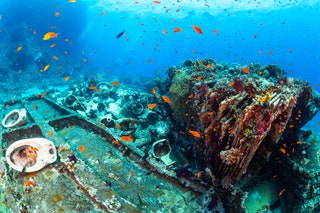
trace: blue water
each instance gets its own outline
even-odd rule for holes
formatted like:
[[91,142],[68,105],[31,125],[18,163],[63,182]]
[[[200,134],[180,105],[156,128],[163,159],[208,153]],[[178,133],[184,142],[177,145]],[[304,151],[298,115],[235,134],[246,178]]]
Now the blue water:
[[[150,1],[113,1],[79,0],[74,3],[64,0],[9,0],[0,0],[0,19],[0,41],[9,35],[11,43],[6,43],[6,47],[15,49],[27,40],[31,40],[39,52],[48,52],[51,56],[55,55],[60,58],[60,62],[51,65],[57,67],[63,63],[67,63],[80,68],[83,73],[108,74],[114,78],[127,77],[133,77],[138,78],[142,76],[153,77],[157,75],[165,76],[166,69],[174,65],[178,65],[187,59],[201,59],[210,57],[219,62],[238,63],[244,65],[252,63],[259,63],[263,65],[277,63],[287,72],[289,77],[299,78],[308,81],[312,87],[319,91],[320,58],[319,54],[320,44],[320,25],[315,22],[320,19],[320,4],[315,1],[208,1],[161,1],[159,5]],[[45,32],[53,31],[59,34],[58,37],[45,42],[42,38]],[[193,24],[202,28],[203,34],[196,33],[192,28]],[[175,34],[173,30],[179,26],[183,30]],[[124,30],[126,32],[117,40],[116,36]],[[72,70],[70,75],[77,76],[78,71]],[[48,47],[53,43],[57,45],[53,48]],[[59,16],[55,16],[55,12],[60,12]],[[226,7],[221,3],[216,2],[226,2]],[[217,29],[218,33],[212,31]],[[168,33],[164,34],[165,29]]]

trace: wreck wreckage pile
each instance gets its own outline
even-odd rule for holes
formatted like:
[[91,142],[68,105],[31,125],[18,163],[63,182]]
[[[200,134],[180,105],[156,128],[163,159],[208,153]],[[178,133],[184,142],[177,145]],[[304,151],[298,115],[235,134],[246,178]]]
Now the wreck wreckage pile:
[[234,184],[243,185],[252,180],[269,160],[271,154],[276,150],[285,157],[293,155],[295,149],[299,151],[298,147],[308,142],[299,141],[298,135],[300,128],[310,120],[320,110],[320,97],[318,93],[312,90],[308,83],[295,79],[287,78],[284,71],[276,65],[269,65],[265,67],[255,64],[244,67],[237,65],[229,67],[225,64],[217,64],[211,59],[193,61],[187,60],[182,66],[169,68],[168,73],[169,77],[166,81],[166,86],[170,92],[172,101],[171,107],[174,119],[187,132],[197,131],[200,135],[192,137],[193,145],[193,152],[202,167],[211,178],[214,185],[222,185],[226,188],[233,188]]

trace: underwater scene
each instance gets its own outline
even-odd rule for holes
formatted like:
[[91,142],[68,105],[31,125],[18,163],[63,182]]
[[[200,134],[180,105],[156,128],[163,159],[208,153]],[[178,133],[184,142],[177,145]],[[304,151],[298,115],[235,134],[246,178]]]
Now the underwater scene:
[[320,87],[320,24],[320,2],[316,0],[53,0],[0,0],[0,114],[1,118],[0,133],[0,213],[87,212],[154,213],[320,213]]

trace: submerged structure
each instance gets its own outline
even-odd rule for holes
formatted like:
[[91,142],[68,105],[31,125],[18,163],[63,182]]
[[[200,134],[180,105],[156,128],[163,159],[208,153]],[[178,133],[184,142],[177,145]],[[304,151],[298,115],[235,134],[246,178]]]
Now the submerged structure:
[[[320,109],[320,97],[307,83],[300,80],[287,78],[284,71],[276,65],[262,66],[256,63],[247,66],[220,64],[211,59],[193,61],[187,60],[181,66],[169,68],[167,80],[156,79],[152,92],[145,92],[145,88],[130,88],[120,84],[94,79],[73,81],[67,90],[48,90],[45,96],[36,96],[7,103],[8,108],[0,112],[6,119],[2,131],[2,148],[3,158],[0,169],[3,192],[2,199],[7,209],[26,212],[43,211],[51,210],[57,212],[88,211],[103,212],[215,212],[251,212],[273,210],[308,212],[319,210],[319,150],[316,145],[320,138],[311,132],[300,130]],[[49,156],[52,160],[44,161],[47,167],[40,170],[29,170],[40,157]],[[39,145],[28,140],[50,140],[50,147],[43,156]],[[25,109],[24,123],[8,128],[8,124],[15,123],[19,118],[18,114],[12,114],[20,109]],[[25,150],[29,151],[26,157],[28,164],[18,161]],[[297,197],[298,201],[293,206],[286,205]],[[10,163],[4,159],[6,151]],[[15,168],[11,164],[19,164],[19,169]]]

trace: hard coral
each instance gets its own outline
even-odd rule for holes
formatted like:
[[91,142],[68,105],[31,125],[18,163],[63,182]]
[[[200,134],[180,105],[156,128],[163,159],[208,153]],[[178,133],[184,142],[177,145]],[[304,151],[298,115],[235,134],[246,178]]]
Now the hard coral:
[[[184,93],[176,91],[177,85],[182,81],[176,77],[171,78],[171,89],[172,99],[178,101],[171,105],[176,121],[184,126],[199,130],[202,136],[196,143],[194,148],[199,156],[197,160],[210,169],[217,180],[227,177],[235,183],[248,177],[253,177],[267,161],[272,151],[271,147],[277,144],[289,121],[295,122],[291,117],[292,113],[296,114],[300,112],[296,109],[297,105],[306,112],[300,117],[304,123],[312,117],[320,108],[313,108],[308,105],[316,97],[306,85],[297,80],[285,81],[284,72],[278,66],[270,65],[266,67],[258,66],[250,66],[250,73],[234,72],[235,68],[215,64],[214,67],[221,67],[218,73],[207,71],[201,83],[191,76],[199,76],[203,71],[203,63],[199,60],[193,63],[188,63],[189,66],[177,67],[178,75],[183,77],[183,83],[188,85]],[[271,76],[267,78],[262,75],[256,75],[262,70],[268,70]],[[233,78],[231,84],[229,78]]]

